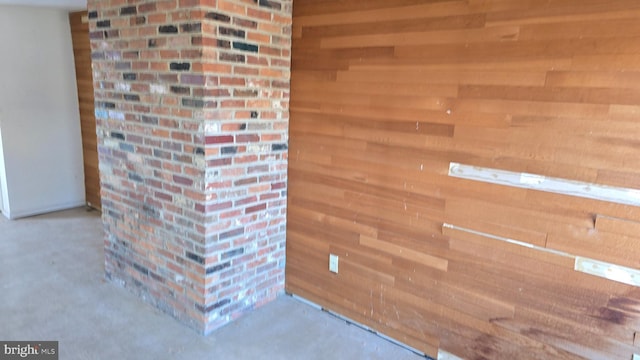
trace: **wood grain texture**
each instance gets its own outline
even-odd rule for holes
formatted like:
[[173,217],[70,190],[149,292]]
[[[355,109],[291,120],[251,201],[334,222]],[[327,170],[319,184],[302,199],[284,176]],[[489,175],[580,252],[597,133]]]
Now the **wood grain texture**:
[[[297,0],[294,7],[290,128],[287,259],[287,290],[399,340],[436,358],[439,349],[466,359],[630,359],[638,349],[637,334],[640,330],[640,288],[574,270],[575,256],[640,270],[640,207],[448,176],[450,162],[638,190],[640,187],[640,2],[592,0]],[[340,256],[340,274],[328,272],[329,253]],[[514,239],[518,244],[497,240]]]
[[91,63],[91,51],[89,37],[89,29],[86,10],[69,14],[73,46],[80,113],[82,141],[84,164],[85,192],[86,202],[90,206],[97,209],[101,209],[100,181],[98,162],[96,124],[94,109],[94,102],[93,79]]

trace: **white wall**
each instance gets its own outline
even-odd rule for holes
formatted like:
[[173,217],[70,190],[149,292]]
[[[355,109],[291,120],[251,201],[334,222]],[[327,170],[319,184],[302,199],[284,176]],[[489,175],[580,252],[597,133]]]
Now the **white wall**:
[[6,195],[8,192],[6,185],[6,177],[4,161],[4,155],[2,142],[2,138],[1,125],[0,128],[0,213],[5,214],[5,209],[8,209],[8,199]]
[[80,125],[71,36],[67,12],[63,10],[0,5],[0,121],[1,137],[0,144],[4,162],[0,160],[0,184],[4,189],[2,196],[4,203],[4,216],[15,218],[83,205],[85,200]]

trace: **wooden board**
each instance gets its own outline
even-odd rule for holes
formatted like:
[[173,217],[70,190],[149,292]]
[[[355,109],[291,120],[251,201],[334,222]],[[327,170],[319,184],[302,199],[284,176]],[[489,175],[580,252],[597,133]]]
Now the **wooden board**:
[[98,163],[96,124],[94,109],[94,101],[93,82],[91,62],[91,53],[89,37],[89,30],[86,11],[69,13],[69,18],[71,27],[79,105],[80,107],[80,115],[84,164],[85,194],[87,205],[97,209],[101,209],[100,181]]
[[[576,256],[640,270],[640,207],[448,176],[450,162],[631,189],[640,188],[640,2],[633,0],[431,0],[296,0],[294,7],[288,197],[287,290],[399,340],[436,358],[439,349],[467,359],[630,359],[638,349],[640,325],[640,288],[574,270]],[[340,256],[339,274],[328,272],[329,253]]]

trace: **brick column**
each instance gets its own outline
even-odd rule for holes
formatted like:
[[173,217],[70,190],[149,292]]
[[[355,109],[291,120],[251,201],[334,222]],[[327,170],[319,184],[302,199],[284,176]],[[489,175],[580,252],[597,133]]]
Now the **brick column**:
[[145,1],[123,0],[89,0],[89,10],[104,223],[105,229],[106,277],[130,290],[176,318],[205,334],[227,323],[248,310],[274,299],[284,288],[287,148],[292,0],[169,0]]

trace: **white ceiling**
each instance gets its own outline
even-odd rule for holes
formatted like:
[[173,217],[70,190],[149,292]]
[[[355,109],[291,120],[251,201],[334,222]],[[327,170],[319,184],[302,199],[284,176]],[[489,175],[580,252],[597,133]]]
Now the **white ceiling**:
[[87,5],[87,0],[0,0],[0,5],[16,5],[31,6],[50,7],[70,9],[76,10],[81,9],[86,9]]

